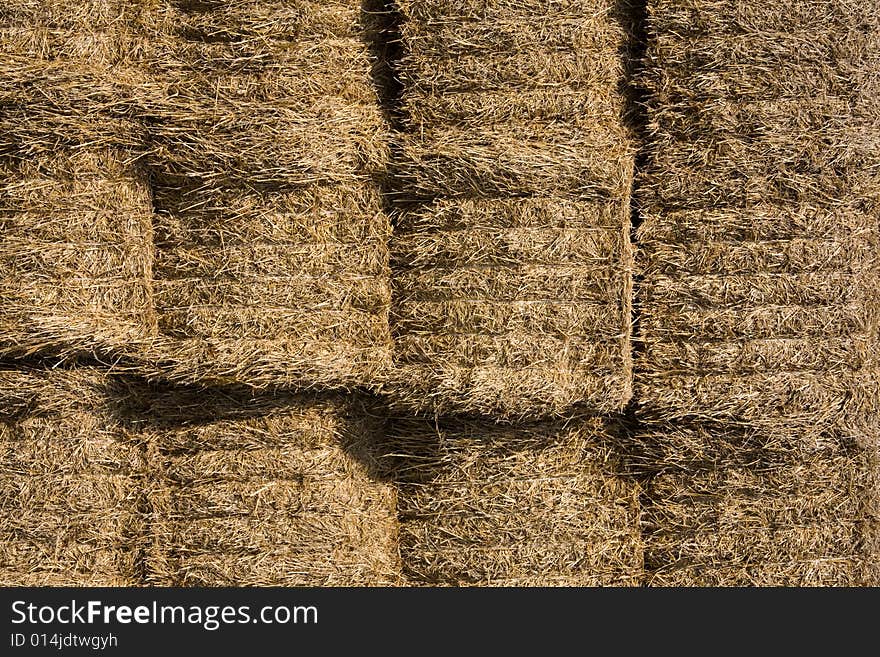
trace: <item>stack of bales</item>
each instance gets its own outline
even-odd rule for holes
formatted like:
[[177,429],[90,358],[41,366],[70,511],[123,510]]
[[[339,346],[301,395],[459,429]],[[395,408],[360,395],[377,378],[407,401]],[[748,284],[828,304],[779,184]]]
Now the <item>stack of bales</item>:
[[141,393],[134,421],[149,444],[151,481],[149,496],[152,521],[146,579],[153,584],[184,586],[360,586],[393,584],[400,579],[394,488],[378,478],[375,426],[352,399],[287,396],[257,399],[244,392],[155,389]]
[[150,303],[151,205],[146,178],[133,162],[140,138],[137,123],[130,119],[124,91],[137,81],[130,57],[134,45],[132,7],[121,1],[105,0],[30,2],[15,0],[4,4],[0,24],[0,72],[5,80],[0,95],[0,297],[0,355],[17,357],[37,353],[60,355],[102,352],[124,347],[151,334],[156,325]]
[[384,166],[387,135],[370,77],[371,69],[358,0],[315,2],[251,1],[232,3],[160,1],[144,17],[144,32],[149,38],[143,64],[151,82],[138,90],[150,148],[147,159],[154,189],[156,258],[154,290],[160,337],[142,350],[148,372],[176,381],[263,386],[362,384],[386,369],[390,360],[387,236],[390,228],[373,180]]
[[650,434],[654,479],[646,516],[646,564],[658,584],[855,584],[876,581],[877,543],[878,311],[878,226],[880,186],[880,11],[874,2],[743,2],[736,0],[649,1],[648,69],[650,156],[646,174],[641,179],[640,346],[634,389]]
[[511,427],[476,421],[397,420],[392,424],[387,443],[387,461],[399,486],[400,548],[404,571],[411,585],[566,586],[638,585],[642,574],[642,553],[639,522],[638,487],[618,475],[618,461],[611,446],[616,440],[601,420],[583,418],[566,424],[534,423]]
[[630,290],[629,193],[633,164],[629,135],[624,123],[624,96],[617,90],[625,74],[620,50],[625,42],[625,29],[611,0],[566,0],[561,2],[404,0],[396,3],[402,13],[402,133],[398,139],[393,192],[399,210],[392,247],[395,380],[388,390],[395,405],[403,410],[490,414],[510,418],[561,413],[578,403],[599,411],[619,410],[630,396]]
[[40,372],[4,370],[0,372],[0,584],[30,586],[132,586],[140,581],[145,528],[142,512],[145,469],[143,445],[131,439],[114,417],[111,386],[105,375],[93,370]]

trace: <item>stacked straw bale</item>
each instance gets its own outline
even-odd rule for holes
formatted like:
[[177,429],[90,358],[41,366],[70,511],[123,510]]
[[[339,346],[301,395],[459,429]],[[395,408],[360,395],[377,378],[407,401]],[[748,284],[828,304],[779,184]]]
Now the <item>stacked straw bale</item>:
[[640,181],[643,221],[638,234],[642,251],[641,332],[644,348],[636,384],[638,399],[667,419],[692,417],[776,424],[840,422],[854,387],[865,371],[875,367],[876,339],[880,160],[880,10],[874,2],[791,2],[752,3],[700,0],[683,3],[650,1],[650,156],[648,172]]
[[877,445],[880,432],[878,256],[880,252],[880,8],[873,2],[775,0],[757,4],[735,0],[651,0],[648,4],[649,45],[645,81],[649,96],[650,149],[646,173],[640,181],[640,338],[634,388],[654,453],[646,462],[655,475],[646,506],[646,566],[655,584],[847,585],[877,583],[878,543]]
[[387,441],[388,463],[398,484],[401,559],[410,584],[480,586],[567,586],[638,585],[642,574],[642,552],[639,525],[638,486],[618,475],[612,435],[600,419],[579,420],[567,424],[527,423],[512,427],[477,421],[447,420],[436,424],[427,420],[402,419],[392,422]]
[[402,130],[396,146],[394,196],[400,210],[391,249],[394,280],[392,327],[395,343],[395,379],[388,392],[399,409],[519,417],[560,414],[577,403],[599,411],[619,410],[630,396],[631,363],[629,355],[631,267],[629,198],[634,156],[624,121],[625,99],[618,89],[625,75],[621,51],[626,29],[610,0],[568,0],[561,2],[405,0],[397,3],[402,14]]
[[143,445],[132,439],[115,418],[112,385],[104,373],[88,369],[67,371],[0,371],[0,586],[131,586],[140,582],[145,525],[142,512],[145,469]]
[[176,381],[260,387],[302,385],[342,386],[367,383],[390,365],[388,242],[390,227],[375,181],[386,161],[387,133],[370,77],[371,67],[359,1],[318,2],[248,1],[237,3],[174,2],[163,0],[145,14],[143,31],[149,38],[143,62],[150,81],[138,90],[149,142],[148,162],[154,190],[156,255],[154,288],[160,338],[144,348],[147,372]]
[[247,393],[218,390],[207,392],[167,389],[143,393],[139,402],[140,434],[149,436],[152,485],[148,494],[153,518],[146,578],[153,584],[184,586],[361,586],[393,584],[400,579],[394,488],[379,479],[375,454],[376,427],[353,399],[300,397],[254,398]]
[[156,328],[151,303],[152,206],[146,177],[134,162],[141,135],[136,121],[131,120],[125,91],[138,80],[130,58],[135,40],[130,27],[132,11],[122,2],[87,0],[75,2],[28,2],[13,0],[4,4],[0,18],[0,73],[5,81],[0,92],[0,297],[0,356],[19,357],[37,353],[65,356],[116,350],[151,335]]
[[876,449],[866,449],[832,435],[818,436],[809,430],[773,432],[724,424],[702,424],[654,427],[650,439],[650,468],[655,474],[648,486],[643,516],[647,584],[658,586],[856,586],[880,584],[880,486],[880,460]]

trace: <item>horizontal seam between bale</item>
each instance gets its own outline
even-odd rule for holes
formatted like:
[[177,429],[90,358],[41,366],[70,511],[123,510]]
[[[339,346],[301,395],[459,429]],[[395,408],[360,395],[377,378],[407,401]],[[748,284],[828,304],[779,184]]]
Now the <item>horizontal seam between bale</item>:
[[[749,368],[745,369],[730,367],[719,369],[704,368],[688,365],[680,370],[672,366],[665,366],[666,370],[661,374],[653,374],[651,379],[686,378],[712,378],[731,375],[736,375],[740,378],[745,377],[765,377],[777,374],[788,374],[805,373],[835,375],[839,374],[841,369],[851,372],[859,372],[864,371],[864,367],[860,365],[845,364],[839,365],[834,369],[821,369],[816,367],[788,368],[775,366],[771,369]],[[649,363],[651,359],[645,358]]]
[[[747,313],[758,310],[776,310],[799,309],[809,310],[824,309],[830,309],[865,310],[865,305],[861,303],[850,303],[843,304],[769,304],[734,306],[700,307],[696,308],[679,308],[680,312],[685,313],[699,313],[728,312],[733,311]],[[646,310],[645,315],[649,318],[657,314]],[[678,318],[673,317],[668,320],[675,323]],[[646,307],[650,309],[650,303]]]
[[[315,34],[304,38],[300,37],[293,41],[282,37],[271,37],[267,35],[260,35],[259,41],[273,40],[289,45],[282,50],[291,50],[296,49],[296,54],[306,54],[305,51],[311,46],[319,46],[318,51],[325,50],[324,46],[335,45],[356,45],[359,53],[363,46],[362,40],[358,35],[346,36],[334,35],[330,36]],[[257,41],[257,39],[216,43],[206,42],[202,40],[186,38],[176,34],[172,42],[158,42],[158,46],[167,46],[193,44],[206,45],[206,50],[229,51],[231,46],[240,45],[246,45],[251,41]],[[269,58],[276,54],[275,50],[262,50],[244,55],[236,56],[232,53],[230,59],[235,62]],[[184,60],[186,53],[185,49],[180,59]]]
[[[291,310],[303,314],[339,315],[344,317],[352,314],[373,315],[379,314],[383,315],[386,310],[386,306],[381,306],[373,310],[369,310],[353,306],[328,308],[315,307],[326,302],[315,302],[311,304],[271,305],[249,304],[239,303],[235,304],[222,302],[224,303],[212,303],[177,305],[162,305],[156,306],[156,311],[168,311],[198,309],[226,309],[235,310],[248,309],[265,311],[270,310],[280,311]],[[142,314],[131,311],[132,316],[139,316]]]
[[[215,249],[244,249],[256,247],[273,247],[282,248],[320,246],[343,247],[361,246],[366,242],[378,242],[384,245],[387,241],[384,236],[370,236],[354,241],[321,240],[309,241],[274,241],[257,239],[245,241],[238,241],[233,235],[233,239],[220,241],[181,241],[177,239],[155,241],[156,246],[160,248],[170,246],[180,250],[208,248]],[[62,242],[47,241],[53,244]],[[223,229],[218,229],[221,233]]]
[[[482,193],[478,196],[465,194],[450,194],[449,190],[434,192],[422,190],[413,193],[411,200],[419,201],[421,206],[427,206],[427,211],[433,213],[432,205],[436,206],[452,201],[458,204],[469,202],[476,203],[480,205],[496,203],[503,206],[515,201],[543,200],[547,198],[546,193],[525,189],[516,189],[504,193],[500,192]],[[592,195],[587,196],[583,192],[588,188],[576,188],[573,192],[558,192],[554,200],[594,206],[623,205],[619,199],[608,195],[603,195],[597,191]],[[403,214],[399,224],[405,225],[407,216],[424,217],[425,210],[411,210]]]
[[[576,305],[581,308],[588,309],[606,309],[613,307],[613,303],[590,300],[584,301],[576,299],[525,300],[523,301],[500,299],[496,300],[462,299],[465,301],[482,301],[486,303],[495,303],[506,304],[510,302],[517,303],[541,303],[565,305]],[[456,303],[459,301],[454,298],[442,299],[438,301],[432,300],[395,299],[392,305],[396,307],[405,306],[413,304],[420,304],[435,305],[441,303]],[[613,300],[618,299],[615,296]]]
[[[679,373],[674,372],[650,375],[650,380],[660,380],[672,378],[679,379],[719,379],[735,375],[737,381],[746,378],[753,378],[765,380],[773,377],[774,374],[822,374],[828,377],[837,376],[840,372],[838,368],[834,370],[809,368],[799,369],[774,368],[766,371],[754,370],[750,371],[728,370],[699,370],[695,368],[689,368],[683,372]],[[865,368],[859,367],[846,367],[842,368],[854,372],[862,372]],[[640,376],[645,376],[647,372],[637,371],[636,383]],[[665,393],[673,393],[677,391],[666,390]],[[778,391],[768,391],[771,395]],[[760,392],[768,393],[767,389]]]
[[[419,94],[419,89],[406,91],[409,102],[415,95],[420,104],[423,104],[426,96],[441,100],[447,97],[466,96],[470,96],[479,95],[480,91],[467,91],[455,90],[445,91],[441,94],[429,93],[423,94]],[[584,96],[591,97],[600,97],[600,87],[590,90],[586,90],[582,87],[575,87],[563,90],[553,90],[552,99],[554,101],[561,97],[583,98]],[[499,95],[512,96],[520,97],[535,94],[547,94],[545,90],[525,89],[520,91],[503,89]]]
[[[242,445],[211,447],[188,447],[170,448],[160,444],[159,449],[162,455],[171,459],[188,459],[192,457],[203,455],[236,453],[246,456],[258,456],[263,453],[284,451],[296,445],[295,438],[287,441],[258,446],[251,448]],[[265,416],[261,415],[232,419],[211,419],[205,424],[197,425],[190,430],[186,428],[172,428],[171,431],[178,435],[183,434],[198,433],[198,428],[220,429],[237,427],[241,431],[241,424],[248,419],[289,420],[299,419],[304,422],[308,420],[308,417],[297,418],[284,415]],[[314,453],[323,453],[327,451],[325,447],[304,448],[296,446],[294,455],[308,455]],[[306,430],[301,430],[293,432],[299,434]]]
[[[183,342],[198,343],[227,344],[237,344],[240,340],[240,336],[229,336],[225,337],[198,335],[174,339],[179,343]],[[259,344],[276,345],[294,343],[304,345],[315,341],[319,337],[313,336],[304,339],[300,336],[296,338],[267,338],[251,337],[247,338],[249,344]],[[373,344],[364,345],[363,341],[348,341],[340,339],[334,339],[333,350],[337,350],[341,346],[354,347],[356,351],[375,356],[377,346]],[[277,371],[298,371],[305,366],[300,364],[269,362],[263,369]],[[162,360],[175,362],[179,360],[172,356],[164,356]],[[265,358],[269,354],[252,354],[257,358]],[[318,364],[313,364],[312,368],[321,369]],[[227,366],[219,365],[220,369],[226,370]],[[268,366],[275,366],[274,369]]]
[[[728,273],[712,275],[716,277],[737,278],[776,277],[802,278],[826,275],[836,275],[846,278],[852,278],[863,274],[867,271],[874,271],[874,266],[869,261],[863,269],[850,267],[830,270],[814,270],[787,272],[774,272],[753,270],[740,273]],[[662,274],[654,272],[644,276],[653,278],[655,282],[666,281],[685,281],[704,278],[709,275],[700,273],[690,274]]]
[[[23,480],[51,478],[55,480],[68,478],[105,479],[120,479],[136,481],[145,477],[145,473],[135,470],[124,472],[92,472],[88,470],[58,471],[24,472],[18,472],[5,469],[1,472],[4,477],[9,477],[15,480]],[[26,438],[21,443],[29,442]],[[19,444],[12,441],[12,445]]]
[[[557,363],[548,363],[543,366],[533,366],[518,368],[494,365],[449,365],[445,364],[439,367],[433,364],[430,368],[439,374],[441,372],[455,371],[468,372],[475,370],[489,370],[507,372],[522,372],[537,371],[544,372],[552,368],[552,372],[565,373],[573,373],[584,374],[580,377],[581,381],[592,380],[604,381],[610,378],[628,378],[620,372],[620,368],[615,368],[605,376],[595,376],[591,374],[597,371],[595,367],[582,368],[572,367],[559,367]],[[415,364],[411,365],[405,364],[400,367],[410,367],[414,369],[428,369],[430,362],[423,365]],[[473,388],[486,382],[471,381],[467,383],[467,387]],[[577,387],[577,381],[573,386]]]
[[[691,342],[694,337],[699,337],[699,343],[740,345],[759,340],[763,341],[780,340],[805,340],[813,338],[825,338],[832,339],[836,337],[845,338],[852,334],[847,332],[846,336],[830,336],[820,330],[815,332],[805,331],[794,334],[776,334],[760,338],[750,337],[745,337],[738,339],[733,339],[729,337],[709,338],[701,334],[694,334],[690,336],[683,336],[678,339],[670,339],[662,337],[665,332],[661,331],[643,331],[644,334],[656,334],[650,338],[655,344],[681,344]],[[860,337],[866,335],[863,333],[855,334]]]
[[461,228],[447,229],[437,226],[430,226],[413,228],[399,227],[395,232],[401,236],[391,238],[392,251],[395,243],[403,241],[414,241],[419,238],[427,240],[436,235],[451,235],[481,233],[505,234],[526,231],[554,233],[580,233],[605,232],[616,234],[622,230],[623,224],[612,226],[589,225],[579,226],[506,226],[495,228],[488,226],[466,226]]
[[[858,234],[835,237],[795,236],[790,237],[734,240],[720,240],[700,239],[690,248],[698,248],[702,246],[725,245],[746,247],[750,245],[765,244],[783,244],[804,242],[808,244],[817,243],[846,244],[846,240],[857,241],[863,241],[866,247],[872,246],[872,237],[876,239],[877,231],[865,230],[870,234],[862,238]],[[655,245],[660,246],[680,247],[682,243],[662,240],[641,240],[647,250]]]
[[[773,336],[762,338],[744,338],[730,344],[734,344],[786,341],[787,342],[815,342],[814,337],[805,336],[798,334],[798,336],[789,337],[783,336]],[[715,340],[701,338],[697,339],[689,338],[686,340],[681,340],[675,341],[662,339],[652,340],[655,344],[670,344],[694,346],[698,347],[703,344],[717,344]],[[832,341],[837,342],[845,340],[853,342],[862,339],[870,339],[874,337],[873,333],[869,331],[848,333],[844,336],[828,336],[825,341]],[[649,347],[646,353],[650,353],[650,347]]]
[[[618,257],[623,258],[622,254],[616,253],[607,257],[610,262],[603,266],[572,264],[563,262],[543,263],[532,261],[519,261],[508,264],[500,263],[487,263],[483,264],[473,263],[427,264],[407,263],[398,265],[404,270],[405,275],[413,272],[452,271],[511,271],[537,269],[549,269],[566,270],[582,272],[605,272],[615,264],[626,265],[625,261],[614,261]],[[573,253],[583,259],[589,259],[602,260],[602,257],[594,257]],[[391,257],[395,260],[400,258]]]
[[[297,487],[303,487],[307,485],[308,476],[304,471],[301,476],[269,476],[268,471],[264,474],[245,475],[237,476],[226,474],[213,476],[203,475],[203,479],[194,479],[178,476],[174,472],[176,464],[172,464],[171,469],[165,477],[168,481],[167,487],[171,489],[182,489],[188,491],[196,491],[202,488],[206,488],[213,492],[219,492],[214,487],[226,484],[293,484]],[[228,454],[231,450],[211,450],[210,453]],[[240,453],[244,456],[250,455],[243,449]],[[177,456],[172,458],[181,459],[186,457]]]
[[[523,334],[518,330],[514,330],[502,332],[458,331],[450,331],[441,329],[437,329],[427,333],[420,333],[412,331],[397,336],[395,338],[404,342],[409,338],[418,339],[431,339],[437,337],[502,337],[517,336],[520,340]],[[594,339],[607,334],[601,331],[589,332],[591,331],[585,331],[574,334],[568,333],[561,334],[559,338],[553,335],[543,335],[539,338],[543,340],[551,339],[555,340],[562,339],[569,339],[573,340],[582,339]],[[609,340],[619,339],[620,335],[615,333],[606,337]]]

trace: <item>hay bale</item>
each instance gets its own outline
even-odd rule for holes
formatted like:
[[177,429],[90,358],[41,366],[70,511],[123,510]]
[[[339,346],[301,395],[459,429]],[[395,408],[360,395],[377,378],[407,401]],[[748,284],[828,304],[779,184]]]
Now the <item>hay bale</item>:
[[142,511],[145,468],[143,445],[132,439],[114,419],[112,405],[107,402],[112,393],[107,376],[96,370],[16,371],[0,370],[0,583],[4,586],[131,586],[140,582],[145,526]]
[[403,55],[400,61],[402,131],[398,136],[392,193],[400,209],[392,242],[393,302],[391,319],[395,345],[395,375],[387,390],[392,404],[404,411],[491,414],[501,417],[528,417],[561,414],[578,403],[602,412],[621,409],[630,395],[630,287],[629,194],[633,164],[629,132],[624,123],[625,97],[617,90],[625,75],[620,51],[626,40],[626,27],[612,2],[519,3],[503,1],[450,3],[410,0],[400,3]]
[[880,50],[880,12],[869,2],[810,4],[809,20],[804,19],[804,4],[780,0],[761,7],[735,0],[681,2],[649,1],[647,90],[651,140],[646,171],[639,182],[643,221],[639,229],[641,283],[639,294],[641,351],[634,388],[648,420],[729,420],[770,426],[819,423],[830,428],[843,426],[854,399],[863,394],[863,378],[876,376],[880,239],[876,142],[880,134],[880,80],[870,72]]
[[637,585],[642,574],[638,487],[617,474],[610,433],[599,419],[576,420],[567,425],[540,423],[506,426],[477,421],[448,420],[435,424],[429,421],[400,419],[392,422],[387,442],[388,462],[398,486],[401,558],[411,585],[552,586]]
[[267,386],[356,385],[371,381],[390,365],[388,254],[389,223],[373,180],[385,165],[387,142],[383,120],[370,79],[371,64],[362,32],[360,2],[247,2],[230,5],[163,1],[145,16],[143,30],[151,38],[143,61],[151,80],[136,91],[147,127],[148,165],[154,189],[156,250],[154,281],[159,337],[141,349],[142,372],[178,382]]
[[140,0],[20,0],[5,0],[0,18],[0,53],[28,55],[43,62],[60,61],[96,68],[112,68],[129,63],[139,45],[138,35],[131,29],[145,3]]
[[293,396],[255,399],[247,392],[164,389],[142,394],[135,422],[149,441],[153,481],[149,493],[152,517],[147,579],[152,584],[183,586],[357,586],[391,585],[399,579],[394,488],[377,477],[375,422],[365,416],[354,399]]
[[115,149],[64,149],[57,152],[0,165],[0,294],[5,299],[0,310],[0,355],[18,357],[36,354],[58,356],[111,353],[147,338],[157,329],[152,303],[151,267],[152,259],[151,203],[147,183],[137,167],[125,162],[125,154]]
[[150,263],[152,259],[151,204],[147,177],[135,163],[141,138],[138,122],[132,118],[126,90],[138,80],[131,63],[136,36],[130,27],[136,7],[118,0],[39,2],[12,0],[4,4],[0,21],[0,73],[5,81],[0,94],[0,294],[5,302],[0,310],[0,356],[18,358],[36,353],[56,356],[107,353],[148,337],[156,328],[151,305]]
[[653,428],[646,470],[655,475],[646,490],[643,518],[647,583],[656,586],[852,586],[877,585],[880,527],[880,453],[876,448],[867,450],[839,436],[810,431],[766,431],[720,424],[695,424]]

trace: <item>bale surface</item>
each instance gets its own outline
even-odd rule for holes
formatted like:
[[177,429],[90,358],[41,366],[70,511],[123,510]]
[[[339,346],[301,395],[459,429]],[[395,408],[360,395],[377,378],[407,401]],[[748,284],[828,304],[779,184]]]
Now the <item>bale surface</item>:
[[106,375],[96,370],[18,371],[0,370],[0,572],[2,586],[132,586],[140,583],[145,526],[142,510],[145,471],[144,446],[130,436],[114,418],[112,385]]
[[396,408],[419,412],[491,414],[504,418],[557,415],[578,404],[600,411],[620,410],[630,395],[630,279],[629,198],[633,161],[629,130],[624,123],[625,99],[618,89],[625,75],[621,50],[627,30],[613,3],[588,1],[557,4],[496,2],[441,3],[410,0],[398,3],[402,16],[402,129],[397,138],[392,196],[399,210],[392,242],[393,300],[391,321],[394,340],[395,376],[387,391]]
[[[878,138],[880,134],[880,80],[869,74],[880,50],[880,14],[871,2],[772,2],[760,8],[738,1],[695,0],[683,4],[659,0],[648,2],[648,65],[646,69],[650,142],[646,172],[638,182],[643,221],[639,229],[641,286],[638,296],[642,350],[636,370],[636,395],[648,415],[668,420],[680,418],[723,419],[768,425],[815,424],[840,427],[865,375],[876,376],[880,237],[878,230]],[[781,22],[779,16],[802,16],[809,6],[809,24]]]
[[609,436],[601,420],[576,420],[567,425],[542,423],[503,427],[486,422],[446,420],[434,425],[429,420],[393,420],[386,445],[389,455],[385,460],[397,484],[401,559],[410,584],[480,586],[567,586],[638,585],[642,575],[642,553],[639,525],[638,487],[618,475]]
[[0,354],[17,357],[36,354],[58,356],[105,353],[121,350],[156,333],[156,319],[152,303],[151,267],[152,261],[151,205],[148,187],[140,170],[125,163],[125,154],[117,150],[75,149],[0,165],[0,294],[4,299],[0,311]]
[[769,432],[719,423],[653,427],[645,470],[655,475],[646,489],[643,517],[646,582],[656,586],[877,586],[880,548],[880,462],[878,448],[866,449],[841,436],[807,430]]
[[143,112],[149,150],[145,158],[154,185],[156,258],[154,270],[159,339],[145,344],[141,356],[146,374],[182,382],[266,386],[319,385],[343,386],[367,383],[390,365],[388,252],[389,223],[373,180],[385,165],[387,134],[370,77],[371,68],[359,1],[342,2],[253,2],[226,4],[159,2],[144,17],[143,31],[149,37],[143,60],[150,81],[137,89],[137,101]]
[[149,495],[152,518],[147,580],[152,584],[180,586],[369,586],[394,584],[400,579],[394,489],[377,475],[375,423],[359,413],[357,402],[341,398],[287,397],[255,399],[245,392],[206,392],[165,389],[145,394],[139,399],[140,432],[149,438],[152,481]]

